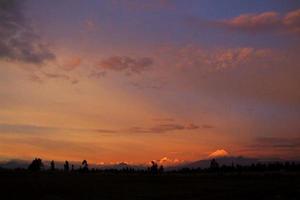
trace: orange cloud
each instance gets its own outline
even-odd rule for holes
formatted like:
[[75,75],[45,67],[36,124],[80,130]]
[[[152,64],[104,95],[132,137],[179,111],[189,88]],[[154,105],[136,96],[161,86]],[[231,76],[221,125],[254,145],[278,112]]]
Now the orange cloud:
[[280,23],[280,18],[278,13],[276,12],[263,12],[265,13],[255,14],[243,14],[230,20],[226,20],[224,23],[229,26],[235,28],[247,30],[257,29],[261,29],[260,30],[272,28],[279,25]]
[[230,28],[238,30],[246,31],[250,32],[265,31],[277,31],[277,33],[293,33],[299,36],[300,30],[300,9],[291,11],[284,15],[280,15],[279,13],[273,11],[269,12],[265,12],[256,14],[252,13],[253,14],[243,14],[234,18],[220,22],[221,25]]

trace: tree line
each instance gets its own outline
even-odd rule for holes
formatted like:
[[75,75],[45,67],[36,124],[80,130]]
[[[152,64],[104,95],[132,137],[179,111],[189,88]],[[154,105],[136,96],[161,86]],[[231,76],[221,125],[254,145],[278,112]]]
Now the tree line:
[[[99,169],[95,169],[95,168],[90,169],[88,164],[87,160],[83,160],[79,169],[75,169],[74,165],[73,164],[71,165],[70,166],[69,161],[66,160],[63,166],[63,171],[67,172],[71,171],[72,172],[88,172],[99,171]],[[40,158],[35,158],[28,167],[28,170],[34,172],[36,172],[46,170],[45,166]],[[151,161],[152,166],[151,166],[147,168],[147,172],[154,175],[158,174],[162,174],[164,172],[164,168],[163,165],[161,165],[159,166],[155,161]],[[52,171],[58,171],[58,168],[56,168],[55,162],[53,159],[50,163],[50,168],[47,170]],[[125,167],[122,171],[132,172],[136,171],[136,169],[128,167]],[[110,169],[111,170],[103,170],[106,171],[115,171]]]
[[89,168],[88,160],[83,160],[80,166],[75,169],[74,165],[69,163],[70,162],[66,160],[63,165],[63,169],[57,168],[54,160],[50,161],[50,166],[46,168],[41,158],[35,158],[28,166],[27,170],[32,172],[49,171],[56,172],[54,171],[75,172],[83,173],[94,172],[104,172],[117,174],[118,173],[145,173],[153,175],[158,175],[170,173],[209,173],[213,172],[220,173],[227,173],[238,172],[236,173],[245,172],[287,172],[300,171],[300,163],[290,162],[280,162],[258,163],[254,163],[250,165],[241,165],[232,163],[231,165],[220,165],[216,159],[212,159],[208,168],[184,168],[176,169],[165,171],[164,166],[162,165],[158,165],[155,161],[151,161],[151,165],[146,169],[135,169],[131,167],[125,167],[121,169],[105,169]]

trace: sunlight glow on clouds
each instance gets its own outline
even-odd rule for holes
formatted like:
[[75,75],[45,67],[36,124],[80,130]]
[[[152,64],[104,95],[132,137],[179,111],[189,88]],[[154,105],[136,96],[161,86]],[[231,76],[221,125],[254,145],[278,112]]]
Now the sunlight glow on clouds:
[[208,157],[210,158],[225,157],[229,155],[229,153],[223,149],[219,149],[209,155]]

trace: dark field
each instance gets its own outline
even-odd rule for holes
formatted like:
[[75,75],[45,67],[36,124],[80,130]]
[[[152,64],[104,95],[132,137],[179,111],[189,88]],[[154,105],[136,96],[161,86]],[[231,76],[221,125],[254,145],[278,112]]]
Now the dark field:
[[1,195],[0,199],[6,200],[13,199],[51,199],[55,200],[64,199],[181,199],[185,200],[190,199],[239,199],[243,200],[248,199],[293,199],[297,200],[300,199],[300,174],[246,174],[236,175],[197,174],[190,175],[174,174],[167,174],[159,176],[155,176],[136,174],[123,174],[115,175],[88,173],[89,174],[43,173],[13,172],[2,172],[0,176],[0,188]]

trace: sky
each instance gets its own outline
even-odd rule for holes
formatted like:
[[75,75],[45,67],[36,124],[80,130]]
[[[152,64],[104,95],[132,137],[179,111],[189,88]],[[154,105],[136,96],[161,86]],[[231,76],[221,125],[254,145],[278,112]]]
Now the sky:
[[122,162],[135,163],[146,163],[154,159],[165,165],[208,158],[221,155],[267,158],[300,159],[300,1],[296,0],[89,0],[0,0],[0,160],[42,158],[48,160],[86,160],[97,164]]

